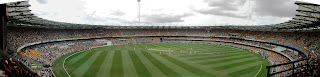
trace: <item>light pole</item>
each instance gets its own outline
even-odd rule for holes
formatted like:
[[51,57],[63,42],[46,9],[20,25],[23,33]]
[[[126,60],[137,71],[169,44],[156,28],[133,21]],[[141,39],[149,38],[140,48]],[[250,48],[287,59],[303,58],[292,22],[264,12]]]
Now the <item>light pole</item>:
[[141,0],[137,0],[138,2],[138,9],[139,13],[138,11],[139,15],[139,26],[140,24],[140,4]]

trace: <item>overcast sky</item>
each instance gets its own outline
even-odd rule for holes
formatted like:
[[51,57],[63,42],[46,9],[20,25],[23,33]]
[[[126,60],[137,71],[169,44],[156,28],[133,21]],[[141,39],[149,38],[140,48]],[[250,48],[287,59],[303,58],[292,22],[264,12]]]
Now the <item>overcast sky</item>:
[[[240,25],[255,24],[253,25],[275,24],[287,21],[294,17],[297,12],[295,10],[299,7],[294,4],[295,0],[141,0],[141,24],[167,24],[176,25],[174,24],[187,25],[191,24],[193,25],[197,25],[201,24],[206,25]],[[51,20],[71,23],[92,24],[138,24],[138,4],[137,0],[29,0],[31,12],[40,17]],[[320,3],[319,1],[315,0],[311,0],[311,1]],[[307,0],[301,0],[304,1],[309,1]]]

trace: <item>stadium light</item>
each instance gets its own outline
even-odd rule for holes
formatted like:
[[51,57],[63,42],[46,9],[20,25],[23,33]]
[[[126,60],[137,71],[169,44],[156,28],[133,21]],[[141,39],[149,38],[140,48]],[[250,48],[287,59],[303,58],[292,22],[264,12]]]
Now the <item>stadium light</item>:
[[139,15],[139,26],[140,24],[140,4],[141,0],[136,0],[138,1],[138,5]]

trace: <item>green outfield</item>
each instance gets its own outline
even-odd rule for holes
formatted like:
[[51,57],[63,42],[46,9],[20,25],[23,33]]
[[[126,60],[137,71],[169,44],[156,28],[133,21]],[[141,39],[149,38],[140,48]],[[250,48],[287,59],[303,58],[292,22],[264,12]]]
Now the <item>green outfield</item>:
[[[266,77],[266,70],[265,66],[270,65],[266,59],[263,59],[263,57],[245,50],[223,46],[203,44],[170,43],[155,43],[151,44],[132,44],[128,45],[112,46],[97,48],[85,51],[74,55],[65,60],[65,67],[67,71],[71,76],[76,77],[152,77],[195,77],[253,77],[261,70],[257,77]],[[67,73],[64,70],[62,65],[65,58],[72,54],[68,54],[56,60],[52,68],[54,73],[57,77],[68,77]]]

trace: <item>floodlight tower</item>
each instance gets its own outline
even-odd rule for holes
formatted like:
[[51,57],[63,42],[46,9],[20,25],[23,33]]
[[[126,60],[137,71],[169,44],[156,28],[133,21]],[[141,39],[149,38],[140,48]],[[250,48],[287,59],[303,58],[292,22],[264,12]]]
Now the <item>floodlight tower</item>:
[[138,5],[139,17],[139,26],[140,24],[140,4],[141,0],[136,0],[138,1]]

